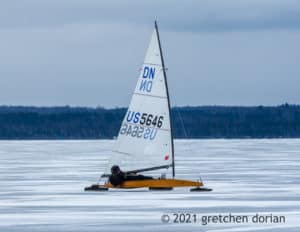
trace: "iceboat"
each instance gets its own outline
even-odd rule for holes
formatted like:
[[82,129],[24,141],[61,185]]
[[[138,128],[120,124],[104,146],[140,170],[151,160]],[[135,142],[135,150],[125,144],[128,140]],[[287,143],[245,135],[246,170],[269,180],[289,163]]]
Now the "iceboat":
[[[202,187],[204,186],[202,181],[183,180],[175,178],[175,167],[174,146],[171,119],[170,101],[165,67],[157,23],[155,20],[155,28],[151,38],[136,86],[129,106],[121,125],[112,156],[107,166],[107,170],[102,174],[98,183],[85,188],[86,191],[103,191],[111,189],[123,189],[146,188],[153,190],[169,190],[179,187],[192,187],[190,191],[210,191],[211,189]],[[109,181],[109,167],[117,163],[126,174],[134,174],[161,170],[163,174],[160,177],[149,180],[126,180],[119,185],[112,185]],[[167,178],[166,172],[168,171],[171,177]]]

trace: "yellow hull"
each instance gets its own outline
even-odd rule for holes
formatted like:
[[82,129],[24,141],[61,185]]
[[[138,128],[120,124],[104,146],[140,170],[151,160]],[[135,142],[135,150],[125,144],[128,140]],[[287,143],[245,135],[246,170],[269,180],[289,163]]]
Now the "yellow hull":
[[126,181],[121,184],[122,185],[116,186],[111,185],[113,184],[108,183],[103,185],[99,185],[99,187],[106,188],[123,188],[127,189],[136,188],[165,188],[184,187],[199,187],[203,186],[203,182],[185,180],[175,179],[154,179],[152,180],[138,180]]

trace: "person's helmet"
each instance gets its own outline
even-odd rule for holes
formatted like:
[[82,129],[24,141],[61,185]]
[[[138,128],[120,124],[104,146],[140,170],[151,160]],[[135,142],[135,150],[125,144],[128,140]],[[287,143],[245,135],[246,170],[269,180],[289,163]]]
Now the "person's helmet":
[[121,170],[120,169],[118,165],[113,165],[111,168],[111,173],[114,175],[118,174]]

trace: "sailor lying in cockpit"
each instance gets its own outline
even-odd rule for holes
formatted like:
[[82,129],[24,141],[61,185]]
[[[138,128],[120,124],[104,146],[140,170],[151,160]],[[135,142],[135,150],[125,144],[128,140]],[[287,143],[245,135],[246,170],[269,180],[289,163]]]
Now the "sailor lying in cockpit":
[[134,173],[130,173],[122,172],[119,166],[117,165],[113,165],[111,168],[111,175],[109,176],[109,180],[112,185],[117,186],[121,184],[125,181],[140,180],[148,180],[153,179],[152,177],[148,176],[141,175]]

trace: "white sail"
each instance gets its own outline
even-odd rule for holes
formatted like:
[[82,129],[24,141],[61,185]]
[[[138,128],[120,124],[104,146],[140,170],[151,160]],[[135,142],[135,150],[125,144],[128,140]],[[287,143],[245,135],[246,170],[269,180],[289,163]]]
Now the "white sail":
[[172,141],[170,120],[167,87],[164,73],[159,41],[157,26],[152,35],[151,39],[136,87],[133,94],[130,104],[121,126],[116,143],[115,154],[109,162],[109,166],[115,164],[119,165],[122,170],[126,171],[153,167],[167,165],[172,166]]

